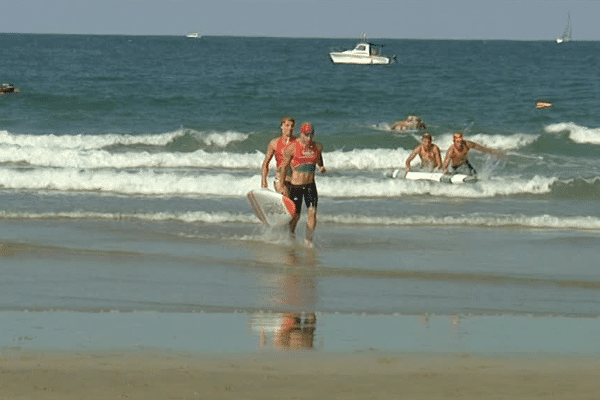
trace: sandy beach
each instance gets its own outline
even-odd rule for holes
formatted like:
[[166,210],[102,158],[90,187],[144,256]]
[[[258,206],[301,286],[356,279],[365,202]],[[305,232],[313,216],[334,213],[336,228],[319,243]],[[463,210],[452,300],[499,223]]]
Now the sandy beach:
[[27,352],[4,350],[0,357],[0,399],[138,399],[432,399],[452,398],[471,399],[593,399],[600,391],[600,360],[596,358],[532,355],[504,357],[490,357],[456,354],[385,353],[374,351],[328,354],[312,352],[290,353],[273,352],[236,355],[198,355],[162,352],[80,353]]
[[[58,399],[444,399],[598,399],[600,391],[600,271],[596,262],[600,240],[600,145],[598,81],[599,42],[578,41],[562,51],[540,41],[437,40],[385,40],[381,43],[407,56],[389,68],[348,68],[330,63],[325,50],[340,44],[338,39],[214,36],[191,42],[186,37],[106,35],[0,34],[5,69],[22,91],[0,102],[0,400]],[[306,229],[305,205],[293,242],[286,226],[266,227],[255,216],[246,194],[262,186],[261,167],[268,143],[280,133],[279,119],[286,115],[315,124],[316,140],[324,146],[325,174],[318,173],[318,224],[313,247],[303,246]],[[453,184],[388,177],[388,172],[401,168],[421,140],[422,132],[390,130],[392,122],[414,114],[422,118],[444,156],[458,130],[478,144],[505,154],[501,158],[475,150],[468,158],[478,172],[477,183]],[[546,110],[535,109],[535,102],[544,99],[556,105]],[[271,186],[276,165],[273,159],[268,181]],[[244,62],[230,62],[232,54]]]

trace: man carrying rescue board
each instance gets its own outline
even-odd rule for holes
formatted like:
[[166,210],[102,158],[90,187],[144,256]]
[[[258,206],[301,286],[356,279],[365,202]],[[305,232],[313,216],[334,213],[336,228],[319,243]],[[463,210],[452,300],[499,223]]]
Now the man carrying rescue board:
[[466,157],[470,149],[474,149],[486,153],[494,155],[501,158],[503,154],[470,141],[464,140],[462,132],[456,132],[453,136],[453,144],[448,149],[445,156],[442,168],[444,173],[448,173],[448,167],[452,168],[450,172],[453,173],[459,168],[466,166],[468,169],[467,173],[471,175],[476,175],[477,173]]
[[411,161],[419,154],[421,161],[421,168],[431,171],[442,167],[441,155],[440,148],[436,145],[432,143],[432,135],[429,133],[424,133],[422,137],[422,144],[416,147],[406,161],[405,166],[406,172],[411,171]]
[[[267,148],[266,154],[262,166],[262,177],[261,188],[267,188],[268,186],[267,179],[269,170],[269,166],[272,158],[275,157],[277,170],[276,175],[276,179],[278,178],[283,160],[283,151],[288,145],[296,139],[296,138],[293,134],[295,126],[295,120],[291,117],[282,117],[280,125],[281,135],[278,137],[271,140]],[[287,184],[292,175],[290,172]],[[284,195],[287,195],[287,192],[280,192]],[[276,186],[274,190],[278,190]]]
[[[290,223],[290,230],[293,236],[300,216],[303,198],[307,209],[306,245],[312,246],[313,237],[317,222],[317,211],[318,195],[315,180],[315,173],[317,165],[321,173],[327,172],[323,163],[322,152],[322,146],[313,140],[314,134],[313,126],[309,123],[303,123],[300,129],[300,136],[284,149],[283,162],[279,171],[279,178],[276,184],[276,188],[282,195],[288,193],[288,197],[295,203],[295,212]],[[291,179],[287,189],[282,183],[287,181],[290,166],[291,168]]]

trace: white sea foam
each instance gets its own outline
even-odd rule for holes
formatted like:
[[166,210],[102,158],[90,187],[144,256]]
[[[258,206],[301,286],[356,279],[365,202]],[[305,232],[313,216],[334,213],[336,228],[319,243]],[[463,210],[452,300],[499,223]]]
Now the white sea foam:
[[[215,168],[259,170],[264,157],[264,153],[257,151],[250,153],[212,152],[201,149],[188,153],[170,152],[159,152],[153,153],[146,151],[111,152],[103,149],[87,149],[36,147],[26,147],[6,145],[0,147],[0,163],[26,164],[34,166],[60,168],[119,168]],[[338,150],[324,153],[325,166],[331,170],[358,170],[367,171],[391,169],[403,167],[411,151],[402,149],[365,149],[346,151]],[[271,168],[276,167],[274,158],[271,163]]]
[[[347,225],[409,226],[457,226],[501,228],[517,227],[524,228],[563,230],[600,230],[600,218],[593,216],[573,216],[569,217],[546,215],[485,215],[477,213],[457,216],[440,216],[416,215],[396,217],[386,216],[372,216],[353,214],[342,214],[320,213],[319,220],[323,223]],[[0,219],[22,219],[26,220],[53,219],[67,219],[84,220],[88,219],[105,220],[125,220],[157,222],[175,221],[185,223],[204,223],[208,224],[237,223],[257,223],[258,219],[250,213],[210,212],[167,212],[145,213],[111,213],[76,211],[70,212],[51,212],[45,213],[0,211]]]
[[[203,150],[187,153],[159,152],[153,153],[145,151],[114,153],[101,149],[87,150],[67,148],[0,146],[0,163],[23,163],[35,166],[62,168],[148,168],[157,167],[170,168],[187,167],[210,168],[250,169],[259,170],[265,154],[258,151],[252,153],[242,153],[210,152]],[[357,150],[348,152],[338,151],[325,154],[327,167],[335,169],[353,169],[364,170],[393,168],[403,165],[410,152],[402,149],[394,150],[378,149],[380,150]],[[275,165],[274,159],[272,165],[273,169]]]
[[[492,135],[479,133],[479,134],[465,134],[464,135],[465,140],[469,140],[490,148],[503,151],[514,150],[524,147],[534,142],[541,135],[520,133],[509,135],[502,135],[496,134]],[[454,132],[434,135],[433,139],[434,143],[438,145],[443,153],[452,144]],[[414,139],[420,142],[422,137],[423,132],[412,131],[408,131],[403,133],[412,135]],[[382,124],[373,128],[380,130],[389,130],[389,126]]]
[[485,215],[475,214],[459,216],[425,216],[427,215],[402,217],[351,215],[327,215],[322,213],[318,216],[320,221],[341,224],[403,226],[461,226],[508,227],[517,227],[543,229],[553,229],[600,230],[600,218],[589,216],[562,217],[546,215],[536,215],[532,216],[520,215]]
[[581,143],[600,144],[600,128],[593,128],[583,127],[571,122],[565,123],[552,124],[545,127],[545,130],[550,133],[554,133],[569,132],[569,139],[576,143]]
[[[156,135],[108,135],[90,136],[83,135],[69,136],[41,135],[43,136],[16,135],[0,130],[0,163],[9,163],[58,168],[151,168],[155,167],[172,168],[187,167],[212,168],[259,169],[265,154],[259,150],[249,153],[238,153],[211,151],[200,149],[194,152],[184,153],[166,150],[154,152],[137,150],[114,152],[106,149],[111,146],[140,144],[144,145],[165,146],[186,133],[190,133],[207,146],[222,148],[235,141],[245,141],[248,135],[235,132],[205,133],[181,129],[175,132]],[[326,165],[329,169],[346,170],[369,170],[388,169],[402,167],[412,150],[398,149],[358,149],[347,151],[341,150],[325,151],[324,156]],[[536,135],[514,135],[509,137],[481,135],[472,137],[483,145],[503,150],[520,147],[536,139]],[[440,147],[444,150],[451,143],[452,135],[445,135],[442,139]]]
[[156,135],[126,135],[116,134],[94,135],[24,135],[12,134],[6,131],[0,131],[0,145],[10,145],[33,148],[51,148],[74,149],[97,149],[118,144],[125,145],[143,144],[148,145],[164,146],[184,133],[181,129],[175,132]]
[[179,153],[167,152],[151,153],[146,151],[136,152],[112,153],[106,150],[97,149],[89,150],[54,148],[27,148],[8,146],[0,147],[0,162],[8,163],[24,163],[36,166],[62,168],[151,168],[155,167],[168,168],[194,167],[201,168],[249,168],[258,169],[264,157],[261,153],[244,154],[216,153],[199,150],[188,153]]
[[[540,135],[526,134],[520,133],[522,134],[504,135],[492,135],[482,134],[466,135],[464,136],[465,140],[469,140],[489,148],[501,151],[515,150],[526,146],[534,142]],[[453,133],[440,135],[434,139],[435,142],[444,153],[452,143],[453,137]]]
[[233,142],[241,142],[247,139],[249,135],[233,131],[221,132],[205,132],[191,131],[192,135],[198,140],[208,146],[216,146],[222,148]]
[[344,151],[340,150],[324,152],[323,157],[328,168],[342,170],[347,169],[366,170],[387,169],[396,168],[400,166],[404,166],[405,161],[413,151],[401,149],[364,149],[358,150]]
[[29,219],[33,220],[40,219],[74,219],[117,220],[130,220],[155,222],[176,221],[188,223],[195,223],[199,222],[212,224],[216,224],[232,222],[249,223],[257,223],[259,219],[252,214],[246,213],[210,212],[186,212],[132,213],[108,213],[79,211],[67,212],[50,212],[46,213],[24,212],[14,212],[0,211],[0,218],[5,219]]
[[[8,189],[75,191],[98,191],[112,193],[154,195],[171,195],[244,196],[249,191],[256,188],[260,181],[260,175],[243,176],[227,173],[195,173],[188,171],[159,172],[150,170],[130,171],[98,170],[82,170],[71,168],[69,169],[34,169],[16,170],[0,175],[0,185]],[[485,198],[508,195],[523,194],[542,194],[550,192],[552,185],[558,178],[536,176],[530,179],[494,179],[473,184],[455,185],[381,178],[377,177],[345,177],[321,175],[317,178],[319,194],[326,197],[366,198],[371,197],[400,197],[408,195],[428,195],[446,197]]]
[[400,197],[408,195],[428,195],[446,197],[486,198],[519,194],[542,194],[550,192],[552,184],[558,179],[536,176],[531,179],[495,179],[487,181],[482,181],[472,184],[453,185],[422,181],[409,181],[401,179],[339,178],[319,179],[319,195],[334,197]]
[[257,175],[251,183],[247,178],[241,178],[228,174],[202,174],[196,175],[172,173],[161,173],[148,170],[136,171],[122,171],[102,170],[96,171],[72,169],[45,169],[37,170],[13,171],[9,174],[1,174],[0,179],[0,184],[6,188],[37,190],[78,191],[96,191],[125,194],[164,195],[213,195],[240,196],[255,188],[260,179]]
[[249,135],[233,131],[219,132],[204,132],[188,129],[181,128],[173,132],[158,134],[132,135],[116,134],[92,135],[29,135],[13,134],[6,131],[0,131],[0,146],[5,145],[10,145],[19,147],[36,148],[69,149],[85,150],[100,149],[110,146],[121,145],[141,145],[164,146],[170,143],[177,138],[187,134],[189,134],[207,146],[226,147],[229,143],[242,141],[247,139]]

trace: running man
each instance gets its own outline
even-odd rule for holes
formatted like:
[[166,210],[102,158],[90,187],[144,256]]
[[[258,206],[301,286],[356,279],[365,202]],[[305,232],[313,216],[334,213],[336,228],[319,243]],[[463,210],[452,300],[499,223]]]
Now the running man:
[[[300,136],[287,147],[284,151],[283,163],[280,169],[277,190],[281,193],[285,195],[287,191],[289,197],[294,201],[296,210],[290,223],[290,230],[293,237],[295,233],[296,226],[299,221],[303,198],[307,209],[307,215],[306,244],[312,247],[313,237],[317,222],[317,213],[318,195],[315,180],[315,173],[317,165],[321,173],[325,173],[326,170],[323,164],[322,151],[322,146],[313,140],[314,134],[313,126],[309,123],[303,123],[300,129]],[[289,185],[287,189],[281,184],[287,180],[290,166],[291,166],[291,177]]]
[[471,141],[464,140],[463,133],[458,132],[453,135],[453,144],[448,149],[445,156],[442,168],[444,173],[449,173],[449,168],[451,168],[450,173],[455,173],[457,169],[464,166],[468,169],[467,173],[470,175],[477,175],[476,171],[470,163],[467,158],[469,150],[474,149],[486,153],[494,155],[498,157],[502,157],[502,153],[493,150],[480,145]]
[[441,152],[439,147],[432,143],[432,135],[429,133],[424,133],[422,137],[422,143],[416,147],[408,158],[407,157],[405,168],[407,172],[411,170],[411,161],[419,154],[421,161],[421,168],[430,171],[440,168],[442,168]]
[[[266,154],[262,166],[262,175],[261,188],[267,188],[268,186],[267,179],[269,171],[269,166],[274,155],[276,162],[276,182],[279,175],[281,166],[283,161],[283,151],[288,145],[296,139],[293,134],[295,126],[295,120],[291,117],[283,117],[281,120],[280,127],[281,135],[278,137],[271,140],[267,148]],[[290,172],[288,180],[292,178]],[[275,190],[278,190],[275,184]]]

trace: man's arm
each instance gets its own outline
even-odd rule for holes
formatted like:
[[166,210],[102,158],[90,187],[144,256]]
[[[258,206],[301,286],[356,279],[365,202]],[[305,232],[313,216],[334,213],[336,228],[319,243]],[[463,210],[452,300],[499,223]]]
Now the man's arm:
[[448,167],[454,151],[454,145],[451,145],[448,149],[445,156],[442,166],[443,172],[446,173],[448,172]]
[[434,146],[434,152],[435,168],[442,168],[441,152],[439,147],[438,146]]
[[474,149],[485,153],[495,155],[500,157],[501,153],[471,141],[466,141],[466,143],[470,149]]
[[279,173],[279,176],[277,184],[280,187],[276,187],[276,190],[283,195],[287,195],[285,188],[285,181],[287,177],[287,172],[292,160],[294,152],[294,148],[293,145],[289,145],[284,149],[283,160]]
[[320,172],[322,173],[326,173],[326,168],[324,167],[322,151],[323,151],[323,147],[321,144],[317,144],[317,147],[319,151],[319,155],[317,163],[317,166],[321,167],[320,168]]
[[262,170],[261,168],[262,174],[261,187],[263,188],[267,188],[268,186],[267,180],[269,169],[269,165],[275,153],[275,147],[273,141],[271,141],[268,146],[267,149],[265,157],[262,164]]
[[417,154],[419,154],[421,147],[421,145],[420,145],[416,147],[411,154],[407,159],[405,163],[405,168],[407,172],[411,170],[411,164],[410,166],[411,161],[415,158]]

